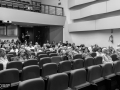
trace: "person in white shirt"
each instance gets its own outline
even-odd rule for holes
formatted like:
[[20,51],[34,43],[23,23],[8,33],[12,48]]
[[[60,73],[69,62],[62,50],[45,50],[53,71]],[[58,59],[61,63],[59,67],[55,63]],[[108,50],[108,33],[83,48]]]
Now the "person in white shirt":
[[97,55],[95,56],[102,56],[103,55],[102,50],[103,49],[99,47],[97,51],[96,52]]
[[1,48],[3,49],[0,49],[0,63],[4,64],[3,65],[3,68],[5,71],[8,61],[6,54],[5,49]]
[[102,54],[103,59],[103,63],[113,63],[112,59],[109,54],[109,52],[107,48],[104,48],[102,49],[103,55]]

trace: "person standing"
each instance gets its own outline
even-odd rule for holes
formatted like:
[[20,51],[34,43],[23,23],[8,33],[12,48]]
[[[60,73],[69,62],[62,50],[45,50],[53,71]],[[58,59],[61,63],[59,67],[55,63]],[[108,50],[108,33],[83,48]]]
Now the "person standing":
[[22,43],[24,43],[25,39],[24,33],[22,33],[22,41],[21,39]]
[[27,30],[25,37],[28,44],[29,43],[29,39],[30,35],[29,35]]

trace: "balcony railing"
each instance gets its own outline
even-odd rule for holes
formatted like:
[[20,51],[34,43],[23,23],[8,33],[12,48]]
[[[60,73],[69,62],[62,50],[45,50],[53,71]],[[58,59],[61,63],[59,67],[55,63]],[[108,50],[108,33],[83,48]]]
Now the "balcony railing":
[[0,0],[0,6],[3,7],[15,9],[22,10],[30,11],[35,12],[47,14],[60,16],[64,16],[63,9],[62,7],[53,6],[49,5],[41,4],[41,2],[32,1],[31,3],[29,2],[23,1],[19,1],[13,0],[15,1],[11,0]]

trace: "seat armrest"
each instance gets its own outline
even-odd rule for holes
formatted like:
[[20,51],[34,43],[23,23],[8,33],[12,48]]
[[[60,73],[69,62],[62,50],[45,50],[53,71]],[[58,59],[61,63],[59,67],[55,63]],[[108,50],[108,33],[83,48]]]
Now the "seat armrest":
[[81,89],[87,87],[91,85],[89,82],[87,82],[85,83],[74,87],[75,90]]

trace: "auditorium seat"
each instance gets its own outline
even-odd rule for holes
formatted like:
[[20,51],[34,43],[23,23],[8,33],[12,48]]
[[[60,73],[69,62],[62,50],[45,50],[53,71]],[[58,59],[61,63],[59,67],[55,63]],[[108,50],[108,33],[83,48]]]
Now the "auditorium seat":
[[33,59],[25,61],[24,62],[23,66],[25,67],[26,66],[34,65],[38,65],[38,61],[36,60],[31,60]]
[[38,58],[39,54],[47,54],[44,52],[38,52],[37,55]]
[[76,59],[72,61],[72,69],[79,69],[84,67],[84,60],[82,59]]
[[50,53],[57,53],[54,51],[47,51],[48,52],[46,52],[48,56]]
[[41,78],[34,78],[36,79],[31,79],[20,82],[19,87],[18,85],[18,90],[45,90],[45,83],[43,79]]
[[13,54],[6,54],[8,61],[11,61],[11,57],[15,57],[14,56]]
[[60,63],[59,61],[58,70],[59,74],[60,73],[64,72],[69,71],[71,70],[72,66],[70,61],[61,61]]
[[74,56],[73,55],[73,59],[82,59],[82,55],[80,54],[78,54]]
[[47,89],[45,90],[64,90],[68,89],[68,81],[69,79],[67,74],[65,73],[59,73],[55,74],[48,76],[47,85]]
[[34,78],[36,78],[40,77],[40,71],[39,66],[35,65],[30,65],[32,66],[27,66],[23,68],[22,73],[22,81]]
[[113,61],[119,60],[118,59],[116,54],[112,54],[111,57]]
[[11,61],[18,61],[19,60],[18,57],[11,57]]
[[95,60],[91,57],[87,57],[86,59],[85,57],[84,64],[85,68],[89,67],[90,66],[94,65],[93,60]]
[[114,71],[116,75],[120,75],[120,61],[115,61],[114,64]]
[[42,70],[41,74],[43,74],[40,76],[45,77],[52,74],[56,74],[58,69],[58,67],[56,63],[47,63],[42,66]]
[[63,55],[62,58],[63,61],[68,60],[68,57],[65,55]]
[[101,75],[105,78],[110,78],[115,76],[113,69],[113,67],[112,63],[108,63],[100,65],[102,66],[103,74]]
[[105,84],[106,84],[104,78],[102,76],[102,69],[99,65],[96,65],[88,67],[88,75],[87,73],[88,77],[87,75],[88,79],[88,83],[89,82],[92,84],[96,84],[97,86],[96,90],[107,90],[107,88]]
[[17,70],[22,70],[22,62],[18,61],[12,61],[8,63],[7,64],[7,69],[14,68],[19,69]]
[[100,65],[102,66],[103,73],[102,74],[102,78],[103,76],[106,80],[108,84],[109,88],[109,89],[113,90],[117,88],[117,83],[116,76],[113,69],[113,63],[108,63]]
[[11,55],[16,56],[16,52],[8,52],[8,54],[13,54]]
[[58,56],[58,54],[56,53],[50,53],[49,55],[50,57],[54,56]]
[[[7,69],[5,70],[1,70],[0,73],[0,84],[3,84],[1,83],[6,84],[11,84],[10,87],[7,87],[7,90],[17,90],[17,89],[19,82],[19,71],[16,69]],[[3,88],[3,90],[4,90],[4,89]],[[5,90],[6,90],[6,89],[5,88]]]
[[17,3],[13,3],[13,8],[18,9],[19,7]]
[[97,65],[102,64],[102,57],[100,56],[98,56],[94,58],[94,65]]
[[35,53],[33,52],[30,54],[33,56],[35,56]]
[[48,55],[46,54],[39,54],[37,58],[38,62],[41,58],[48,57]]
[[45,58],[41,58],[39,61],[39,66],[40,68],[44,65],[42,64],[51,63],[51,58],[49,57],[43,57]]
[[0,3],[2,7],[7,7],[7,5],[5,1],[1,1],[1,3]]
[[114,73],[116,74],[116,78],[118,83],[118,87],[120,90],[120,85],[119,87],[120,81],[120,61],[115,61],[114,64]]
[[96,57],[97,54],[94,52],[90,54],[93,58]]
[[21,3],[19,3],[18,6],[20,10],[24,10],[25,8],[25,6]]
[[3,65],[4,64],[0,63],[0,71],[3,70]]
[[59,64],[60,61],[63,61],[61,56],[54,56],[52,57],[51,58],[51,62]]
[[87,82],[87,73],[85,69],[83,68],[81,69],[76,69],[71,71],[70,74],[69,87],[73,90],[84,90],[82,89],[87,90],[92,90],[90,89],[89,88],[90,84],[91,83]]

